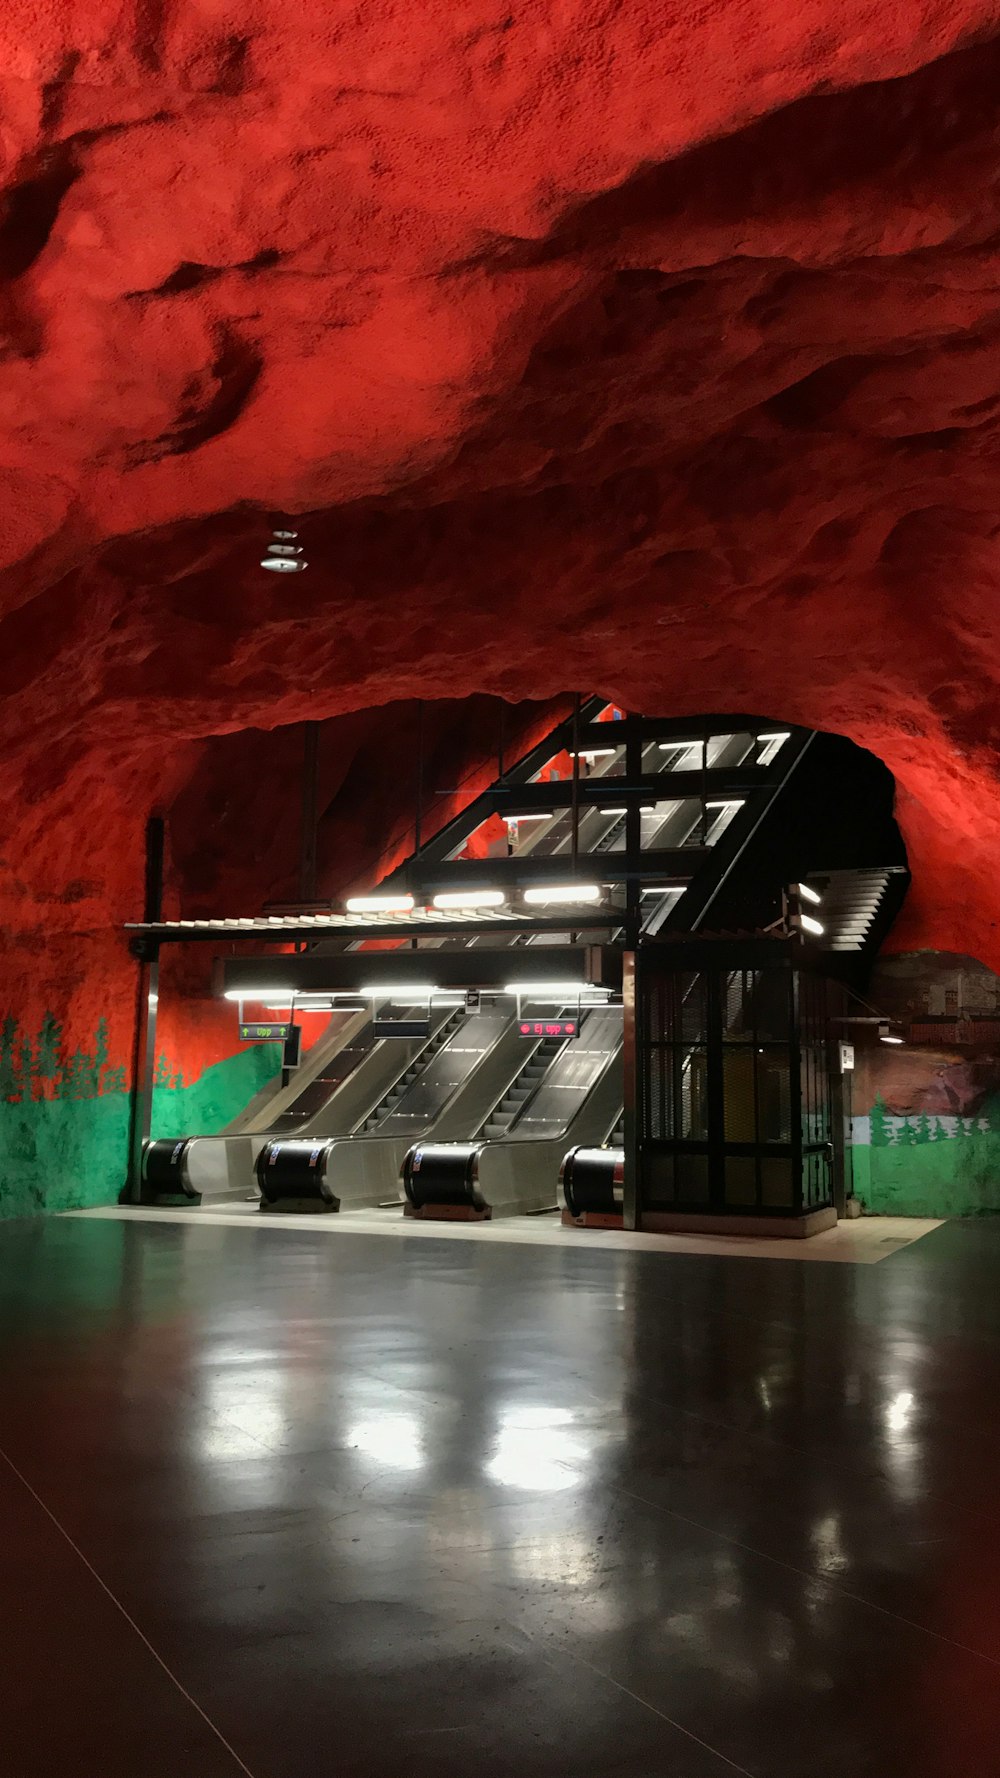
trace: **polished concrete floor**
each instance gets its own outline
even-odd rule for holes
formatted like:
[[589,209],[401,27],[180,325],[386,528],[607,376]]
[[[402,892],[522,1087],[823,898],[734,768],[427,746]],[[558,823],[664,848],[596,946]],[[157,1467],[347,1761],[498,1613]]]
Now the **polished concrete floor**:
[[874,1265],[821,1265],[568,1244],[526,1245],[244,1229],[211,1223],[70,1217],[0,1227],[0,1626],[0,1770],[18,1778],[517,1778],[993,1778],[1000,1766],[1000,1223],[946,1224]]

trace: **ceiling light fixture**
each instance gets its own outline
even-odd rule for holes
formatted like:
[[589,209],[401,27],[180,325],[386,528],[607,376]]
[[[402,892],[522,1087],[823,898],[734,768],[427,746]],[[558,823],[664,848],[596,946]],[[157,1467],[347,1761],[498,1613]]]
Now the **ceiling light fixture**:
[[364,986],[358,991],[361,995],[373,998],[382,997],[391,998],[397,995],[428,998],[441,991],[436,985],[418,983],[388,984],[376,983]]
[[348,912],[361,914],[376,913],[411,912],[415,905],[414,897],[407,893],[390,893],[357,895],[349,898],[344,902]]
[[280,573],[302,572],[309,564],[303,559],[303,550],[297,542],[298,535],[297,531],[286,529],[275,529],[273,533],[273,541],[267,545],[260,562],[261,568]]
[[582,994],[598,991],[596,985],[575,981],[525,981],[508,983],[503,990],[506,994],[524,996],[564,996],[575,997]]
[[530,905],[564,905],[600,901],[602,892],[600,885],[594,884],[568,884],[543,886],[526,889],[523,895],[524,901]]
[[433,896],[433,907],[440,909],[474,909],[502,906],[505,898],[503,892],[498,890],[469,890],[457,892],[444,892]]
[[226,990],[223,997],[229,1001],[236,1002],[248,1001],[255,1002],[267,1002],[286,992],[282,987],[274,985],[269,986],[233,989]]

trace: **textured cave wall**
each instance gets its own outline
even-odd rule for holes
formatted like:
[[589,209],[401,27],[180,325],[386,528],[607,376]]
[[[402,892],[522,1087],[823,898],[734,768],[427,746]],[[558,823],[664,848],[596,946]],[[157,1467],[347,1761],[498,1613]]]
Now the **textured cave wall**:
[[[0,605],[2,1006],[34,1033],[46,1012],[90,1046],[106,1008],[112,1070],[125,1065],[132,973],[106,935],[139,906],[145,815],[183,800],[219,737],[340,715],[361,725],[385,702],[483,693],[546,700],[578,685],[654,713],[738,707],[847,734],[891,768],[915,885],[897,940],[997,962],[998,416],[1000,412],[1000,190],[997,182],[1000,9],[981,0],[916,0],[908,7],[731,0],[691,9],[617,5],[372,0],[370,7],[100,4],[40,10],[16,3],[0,18]],[[298,513],[310,571],[284,581],[256,565],[274,513]],[[334,853],[358,839],[361,817],[344,809],[324,839]]]

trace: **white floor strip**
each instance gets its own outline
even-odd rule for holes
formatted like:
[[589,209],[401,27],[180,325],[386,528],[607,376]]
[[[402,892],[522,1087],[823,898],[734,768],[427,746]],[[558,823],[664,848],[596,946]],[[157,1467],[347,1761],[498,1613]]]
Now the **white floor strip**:
[[877,1217],[840,1222],[836,1227],[808,1240],[717,1234],[648,1234],[609,1230],[564,1228],[556,1216],[500,1218],[490,1223],[428,1222],[412,1220],[393,1210],[348,1211],[330,1215],[286,1214],[261,1215],[254,1204],[240,1202],[218,1207],[168,1208],[117,1206],[63,1213],[78,1218],[165,1222],[266,1231],[308,1230],[336,1237],[353,1233],[400,1237],[513,1243],[544,1246],[561,1245],[634,1251],[864,1264],[876,1264],[940,1226],[939,1220]]

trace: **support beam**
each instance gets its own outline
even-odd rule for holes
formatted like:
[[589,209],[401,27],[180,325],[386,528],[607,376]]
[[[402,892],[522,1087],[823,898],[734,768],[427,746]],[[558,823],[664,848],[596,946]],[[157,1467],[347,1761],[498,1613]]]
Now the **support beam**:
[[303,755],[299,889],[301,899],[305,904],[315,900],[317,889],[318,750],[319,724],[311,720],[303,725]]
[[[119,1201],[139,1203],[141,1195],[141,1174],[143,1145],[150,1135],[157,1024],[159,974],[159,942],[154,938],[145,935],[130,941],[138,966],[129,1104],[128,1150],[126,1179]],[[152,924],[162,919],[164,860],[164,821],[155,815],[147,821],[145,847],[144,920]]]

